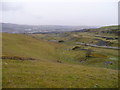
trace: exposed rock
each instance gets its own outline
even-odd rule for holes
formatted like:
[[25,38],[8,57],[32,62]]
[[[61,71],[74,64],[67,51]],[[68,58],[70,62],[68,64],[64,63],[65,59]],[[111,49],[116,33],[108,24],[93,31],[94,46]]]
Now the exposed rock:
[[108,65],[112,65],[114,63],[110,61],[106,61],[105,64]]
[[71,49],[73,50],[80,50],[80,47],[78,46],[76,46]]
[[61,43],[65,42],[62,40],[57,41],[60,43]]
[[62,61],[58,60],[57,61],[58,63],[62,63]]
[[107,41],[99,40],[97,44],[96,42],[96,45],[101,46],[109,46],[113,43]]
[[119,38],[114,38],[117,39]]
[[106,37],[106,40],[114,40],[114,38],[108,37]]

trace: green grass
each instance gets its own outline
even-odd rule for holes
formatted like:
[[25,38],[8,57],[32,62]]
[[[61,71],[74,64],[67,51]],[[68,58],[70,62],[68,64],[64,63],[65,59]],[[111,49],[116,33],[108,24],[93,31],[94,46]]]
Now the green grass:
[[29,57],[38,59],[55,60],[57,56],[56,55],[56,48],[59,46],[56,44],[54,44],[40,40],[35,39],[30,36],[18,34],[3,34],[3,39],[2,37],[3,42],[2,44],[3,48],[2,46],[3,50],[3,55],[16,56],[14,55],[18,56]]
[[[3,34],[3,55],[11,56],[28,57],[37,59],[42,60],[56,61],[55,62],[58,60],[63,62],[64,63],[78,64],[84,64],[79,62],[85,59],[86,59],[85,52],[86,54],[86,51],[78,50],[79,51],[69,50],[72,49],[75,45],[75,41],[71,41],[63,43],[63,44],[51,42],[46,41],[50,39],[51,38],[47,37],[45,39],[45,36],[47,36],[47,34],[33,34],[31,38],[31,35],[27,36],[29,35],[12,34]],[[118,51],[116,50],[108,49],[98,48],[86,46],[78,45],[79,46],[82,48],[86,48],[87,49],[91,48],[94,52],[92,53],[102,54],[100,55],[107,56],[107,58],[101,57],[96,57],[88,58],[87,62],[86,63],[85,62],[84,65],[91,66],[102,67],[106,68],[105,64],[104,66],[105,61],[111,61],[115,63],[111,66],[113,67],[109,67],[107,68],[117,69],[118,67],[117,62],[119,61],[117,60],[112,60],[108,58],[118,58]],[[87,42],[85,38],[92,38],[88,41],[91,41],[94,35],[93,35],[86,33],[79,33],[77,37],[82,36],[83,41]],[[72,36],[75,36],[76,34],[69,33],[71,37]],[[50,34],[51,37],[56,38],[54,34]],[[40,37],[44,37],[42,40]]]
[[[42,34],[44,35],[38,34],[33,36],[29,35],[19,34],[11,34],[3,33],[3,37],[2,39],[3,41],[2,45],[3,53],[2,51],[3,56],[16,57],[27,59],[29,58],[33,58],[36,60],[22,60],[24,61],[16,60],[9,60],[3,59],[3,88],[114,88],[118,87],[118,70],[117,72],[118,66],[118,60],[113,60],[109,58],[118,58],[118,51],[116,50],[110,49],[98,48],[80,45],[76,45],[79,46],[85,49],[91,49],[93,50],[92,55],[93,56],[89,58],[88,57],[86,62],[82,63],[80,63],[80,61],[86,59],[86,51],[80,50],[71,50],[75,45],[76,47],[75,41],[71,41],[63,43],[48,42],[47,40],[53,39],[64,39],[68,41],[69,37],[57,37],[50,35],[50,37],[46,37],[47,35]],[[83,41],[86,41],[85,37],[86,38],[90,38],[90,42],[93,38],[91,34],[90,33],[87,37],[87,33],[78,33],[78,38],[80,34],[82,37]],[[106,61],[111,61],[115,64],[106,66],[104,63]],[[75,36],[71,33],[69,33],[71,38],[72,35]],[[63,62],[61,63],[57,62],[58,60]]]
[[118,72],[115,70],[108,69],[102,68],[86,67],[86,66],[70,64],[63,64],[51,62],[45,61],[26,61],[8,60],[3,60],[3,88],[117,88],[118,86]]

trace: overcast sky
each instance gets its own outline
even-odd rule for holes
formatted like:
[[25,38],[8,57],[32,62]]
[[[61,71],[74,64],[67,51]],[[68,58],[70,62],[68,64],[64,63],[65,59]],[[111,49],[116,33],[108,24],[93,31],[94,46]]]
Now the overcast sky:
[[0,22],[11,23],[21,24],[40,25],[81,25],[96,26],[101,25],[99,26],[106,25],[110,25],[117,24],[118,22],[118,1],[120,0],[2,0],[0,4],[2,4],[2,9],[0,9],[0,13],[2,13],[2,16],[0,16]]

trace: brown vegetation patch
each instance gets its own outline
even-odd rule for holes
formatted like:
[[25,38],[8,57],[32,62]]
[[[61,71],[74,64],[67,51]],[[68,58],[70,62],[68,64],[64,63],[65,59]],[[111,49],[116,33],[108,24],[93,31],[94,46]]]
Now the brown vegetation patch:
[[94,57],[105,58],[107,58],[107,56],[99,53],[95,53],[90,56]]
[[14,56],[3,55],[1,58],[2,59],[6,59],[19,60],[37,60],[35,58],[27,57]]

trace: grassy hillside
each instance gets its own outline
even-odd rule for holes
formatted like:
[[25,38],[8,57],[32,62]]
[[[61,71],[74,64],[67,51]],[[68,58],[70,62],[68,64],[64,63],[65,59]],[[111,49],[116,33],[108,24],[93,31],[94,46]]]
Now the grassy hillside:
[[88,32],[92,32],[98,34],[111,35],[118,35],[120,31],[120,25],[116,26],[118,25],[114,26],[107,26],[95,29],[88,29]]
[[57,51],[55,51],[58,46],[59,45],[55,44],[53,45],[52,43],[43,41],[41,39],[41,41],[39,40],[38,42],[38,40],[26,35],[18,34],[3,34],[3,39],[2,37],[3,43],[2,42],[3,46],[2,44],[3,48],[2,46],[3,50],[3,55],[13,56],[17,56],[28,57],[39,59],[54,60],[56,59],[56,54],[55,52]]
[[[86,55],[85,56],[86,51],[82,50],[70,50],[75,46],[72,42],[58,43],[52,42],[48,42],[47,39],[40,39],[38,34],[37,38],[29,35],[17,34],[11,34],[3,33],[3,39],[2,37],[3,42],[2,44],[3,52],[3,56],[8,57],[13,57],[10,59],[3,59],[3,88],[99,88],[97,87],[104,88],[114,88],[118,87],[118,71],[116,70],[112,70],[112,69],[117,69],[117,61],[115,60],[111,60],[108,58],[113,57],[117,57],[116,52],[117,54],[117,50],[94,48],[95,47],[84,46],[78,45],[81,47],[86,49],[90,48],[94,50],[95,51],[91,53],[94,57],[87,58],[88,60],[84,63],[80,63],[80,60],[84,60]],[[106,60],[114,62],[114,64],[106,67],[104,63]],[[34,58],[36,60],[25,60],[30,58]],[[24,60],[19,60],[19,58],[23,58],[25,59]],[[107,69],[109,68],[113,68],[111,69]]]
[[[49,42],[51,42],[55,44],[57,43],[58,44],[63,46],[59,49],[58,47],[57,51],[58,55],[58,59],[65,63],[65,62],[70,63],[78,64],[83,65],[99,67],[109,68],[114,69],[118,69],[118,51],[117,49],[113,49],[101,48],[94,47],[83,45],[77,44],[76,42],[86,43],[91,44],[96,44],[100,42],[100,41],[112,43],[108,46],[117,47],[118,47],[118,41],[117,39],[113,40],[105,40],[107,39],[102,37],[106,36],[106,37],[110,37],[114,38],[118,36],[113,35],[105,36],[107,35],[102,34],[102,35],[99,34],[98,33],[97,37],[95,33],[83,32],[64,32],[66,33],[61,33],[45,34],[35,34],[29,35],[39,40],[40,39],[45,40]],[[90,49],[92,50],[91,55],[91,57],[86,58],[86,53],[88,49]],[[107,64],[109,65],[104,64],[107,62],[112,62],[113,64],[111,65]],[[72,48],[77,47],[75,46],[79,47],[78,50],[72,50]],[[61,43],[57,42],[60,40],[62,40],[65,42]],[[98,36],[99,35],[99,38]]]
[[118,72],[115,70],[106,69],[100,68],[89,67],[80,65],[68,64],[63,64],[50,62],[38,61],[25,61],[7,60],[3,60],[3,87],[6,88],[117,88],[118,86]]
[[[59,61],[63,63],[66,63],[77,64],[91,66],[102,67],[106,68],[118,69],[118,50],[106,49],[102,48],[98,48],[86,46],[78,45],[75,44],[75,41],[69,41],[69,40],[63,43],[48,42],[46,38],[49,38],[45,35],[42,35],[42,37],[44,36],[45,38],[43,39],[39,38],[41,35],[36,35],[37,37],[29,35],[15,34],[8,34],[4,33],[3,36],[3,55],[4,57],[8,57],[8,60],[11,56],[13,59],[18,57],[19,58],[23,58],[25,59],[30,58],[38,60],[42,60],[55,61],[55,62]],[[79,38],[82,34],[82,38],[86,43],[86,38],[90,38],[90,42],[92,38],[93,39],[92,35],[90,35],[86,33],[82,33],[79,35],[78,33],[77,35]],[[86,58],[86,55],[87,49],[92,49],[92,57],[88,58]],[[73,46],[74,48],[75,46],[79,46],[82,49],[86,49],[84,50],[72,50]],[[111,65],[105,65],[106,60],[107,61],[114,63]],[[71,37],[73,35],[75,35],[71,33]],[[53,36],[50,36],[55,38],[54,34]],[[103,52],[104,50],[104,54]],[[62,37],[63,39],[63,36]],[[70,39],[70,36],[69,37]]]

